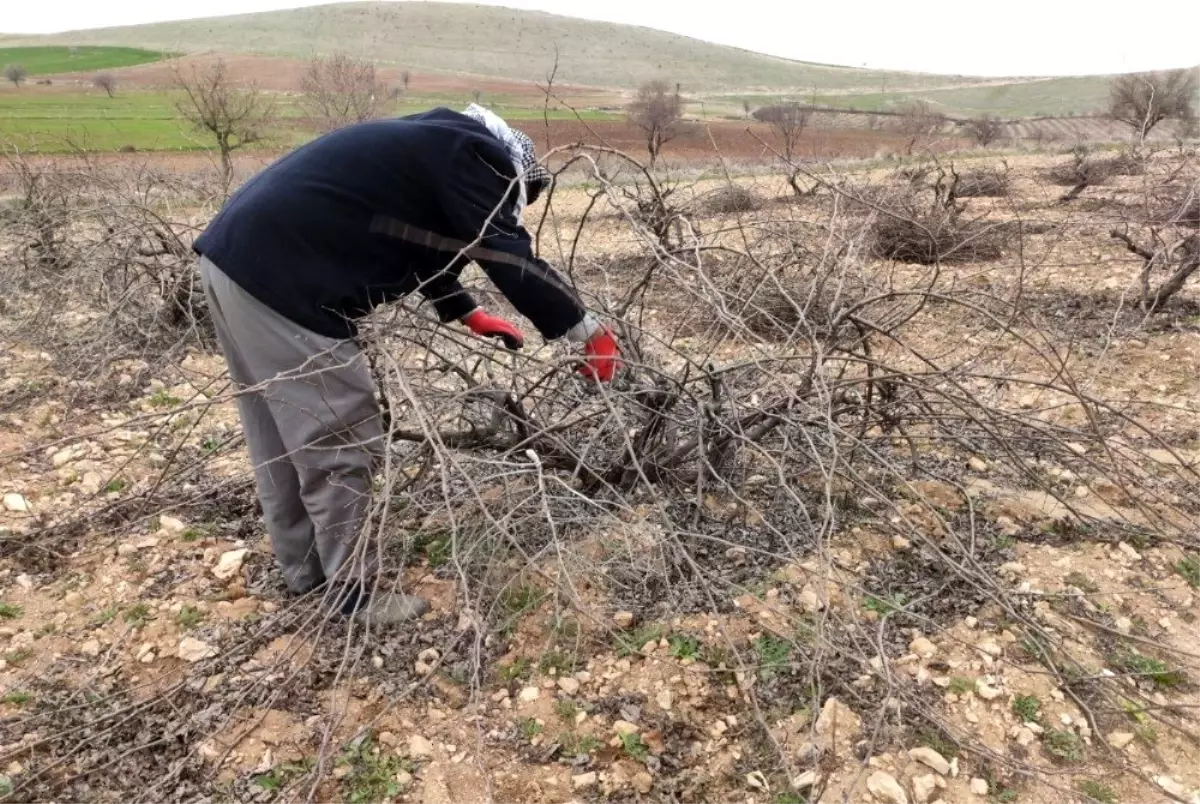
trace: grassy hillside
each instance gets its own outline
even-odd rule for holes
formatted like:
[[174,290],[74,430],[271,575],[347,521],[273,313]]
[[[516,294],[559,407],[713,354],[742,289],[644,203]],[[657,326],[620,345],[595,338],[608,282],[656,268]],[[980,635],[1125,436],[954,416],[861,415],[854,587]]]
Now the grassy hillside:
[[92,71],[125,67],[157,61],[164,57],[164,53],[131,47],[85,46],[71,47],[60,45],[46,46],[0,47],[0,65],[20,64],[33,76],[59,73]]
[[[680,83],[691,100],[703,100],[714,114],[740,115],[743,98],[756,106],[786,97],[865,110],[894,109],[916,99],[928,100],[947,115],[962,117],[988,113],[1005,117],[1084,114],[1101,111],[1107,99],[1109,76],[1000,79],[870,70],[791,61],[646,28],[590,21],[539,12],[453,3],[423,2],[354,2],[288,10],[71,32],[46,37],[0,35],[0,64],[20,61],[34,74],[101,69],[156,60],[160,51],[240,53],[302,58],[340,50],[390,66],[423,73],[542,82],[558,58],[557,81],[561,84],[626,90],[656,76]],[[79,46],[72,57],[65,45]]]
[[786,60],[641,27],[595,22],[538,12],[462,4],[398,3],[350,3],[223,17],[72,32],[43,38],[27,37],[10,43],[107,44],[185,51],[210,50],[300,56],[341,49],[385,63],[434,72],[463,73],[542,82],[559,52],[558,81],[591,86],[632,87],[654,76],[681,82],[689,92],[734,89],[851,91],[880,87],[921,88],[974,83],[979,79],[834,67]]

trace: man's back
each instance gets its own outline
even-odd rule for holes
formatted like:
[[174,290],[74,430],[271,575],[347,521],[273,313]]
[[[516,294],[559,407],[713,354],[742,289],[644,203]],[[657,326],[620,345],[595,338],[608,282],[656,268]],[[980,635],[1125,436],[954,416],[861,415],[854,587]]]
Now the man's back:
[[[196,250],[210,259],[243,288],[276,311],[318,333],[340,338],[354,332],[347,320],[367,313],[373,305],[414,291],[419,283],[417,269],[436,260],[442,268],[448,261],[445,254],[427,251],[372,230],[372,221],[380,215],[450,237],[461,237],[454,215],[448,214],[443,187],[454,169],[461,171],[465,152],[471,168],[511,180],[516,172],[500,143],[478,122],[448,109],[437,109],[419,115],[357,124],[327,134],[273,163],[237,191],[195,244]],[[481,199],[478,203],[498,205],[503,190],[493,199]]]

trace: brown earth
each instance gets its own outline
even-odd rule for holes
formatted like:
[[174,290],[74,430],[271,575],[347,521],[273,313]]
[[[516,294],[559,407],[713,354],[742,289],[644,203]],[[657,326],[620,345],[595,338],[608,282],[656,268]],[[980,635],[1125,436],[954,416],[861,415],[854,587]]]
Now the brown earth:
[[[205,70],[219,60],[225,61],[231,79],[244,85],[252,84],[264,90],[283,92],[300,92],[307,64],[305,60],[285,57],[222,53],[187,54],[175,59],[110,70],[123,86],[140,89],[166,89],[174,86],[176,69],[186,74],[193,70]],[[409,92],[420,95],[441,95],[468,98],[477,90],[485,97],[499,97],[514,105],[538,104],[544,97],[544,92],[534,84],[497,78],[468,75],[450,75],[410,71]],[[555,94],[572,105],[589,106],[620,105],[623,93],[596,88],[556,85]],[[57,86],[76,88],[91,85],[95,73],[67,73],[47,77]],[[403,89],[402,67],[378,66],[376,75],[386,87]]]
[[[1088,528],[1053,496],[1021,486],[1023,479],[946,447],[949,478],[895,489],[894,497],[929,500],[912,541],[895,539],[881,516],[835,530],[819,552],[801,561],[781,556],[742,590],[722,589],[724,609],[665,618],[658,633],[640,632],[654,604],[617,612],[604,573],[622,554],[657,557],[670,536],[634,521],[617,533],[590,533],[530,559],[530,575],[543,590],[509,627],[488,632],[495,661],[465,675],[448,658],[475,635],[470,601],[456,574],[422,557],[403,570],[408,588],[430,597],[434,610],[420,623],[366,637],[323,625],[314,601],[289,601],[271,579],[270,550],[253,509],[210,522],[206,515],[235,509],[224,497],[180,511],[150,509],[65,541],[69,548],[6,552],[0,560],[0,602],[19,609],[1,625],[0,708],[0,770],[20,792],[33,776],[56,785],[88,772],[114,790],[104,764],[144,753],[143,785],[125,797],[173,798],[156,780],[173,773],[189,796],[221,794],[236,799],[386,800],[407,802],[736,801],[764,804],[798,800],[788,781],[820,800],[984,802],[1086,802],[1090,791],[1123,802],[1193,801],[1199,788],[1197,591],[1177,567],[1197,554],[1194,535],[1166,526],[1144,545],[1103,528],[1146,523],[1147,506],[1187,507],[1188,488],[1166,483],[1158,500],[1135,505],[1091,466],[1092,455],[1127,444],[1124,432],[1086,448],[1072,469],[1028,455],[1027,471],[1051,475],[1083,509]],[[966,288],[1006,287],[1028,271],[1028,307],[1094,393],[1121,405],[1171,447],[1146,448],[1140,472],[1167,480],[1200,467],[1195,386],[1200,360],[1194,286],[1171,314],[1138,324],[1117,310],[1138,265],[1102,231],[1116,201],[1133,197],[1142,179],[1129,176],[1108,187],[1095,219],[1058,204],[1041,179],[1046,157],[1014,158],[1016,198],[972,201],[972,212],[1035,219],[1052,227],[992,262],[945,268]],[[64,511],[141,496],[158,481],[172,439],[225,438],[238,432],[231,398],[212,389],[224,376],[220,357],[196,352],[149,375],[136,359],[114,364],[93,382],[115,396],[84,411],[73,409],[63,387],[44,393],[39,383],[61,372],[53,356],[15,330],[0,358],[5,406],[0,414],[0,491],[24,495],[32,511],[0,511],[5,540],[16,542]],[[891,567],[936,564],[921,549],[940,544],[940,517],[969,516],[971,538],[1007,538],[1006,563],[987,568],[992,599],[918,625],[888,626],[888,610],[863,590]],[[987,318],[931,304],[908,345],[930,357],[968,350],[1006,376],[1041,383],[1043,367],[988,328]],[[852,634],[879,653],[845,665],[843,693],[830,697],[806,676],[779,687],[757,668],[764,638],[797,640],[795,661],[840,654]],[[593,269],[579,277],[596,288],[646,246],[615,208],[604,208],[584,245]],[[1014,383],[976,389],[1000,408],[1052,427],[1081,428],[1090,413],[1076,402]],[[764,206],[748,214],[694,214],[704,229],[746,235],[738,226],[808,202],[764,203],[788,195],[779,175],[739,180]],[[1119,639],[1165,656],[1185,678],[1171,685],[1111,676],[1110,659]],[[1073,674],[1050,672],[1014,623],[1018,614],[1037,618],[1087,662]],[[585,191],[556,194],[544,248],[570,238],[590,202]],[[687,312],[686,298],[660,294],[648,306],[646,328],[666,334]],[[246,478],[249,466],[241,446],[221,451],[210,470],[219,478]],[[112,701],[129,709],[103,720],[113,737],[75,716]],[[1117,684],[1129,706],[1099,708],[1090,696],[1101,682]],[[714,134],[720,151],[750,156],[755,149],[732,128]],[[919,265],[869,266],[900,285],[921,281]],[[241,570],[226,579],[213,574],[223,553],[247,548]],[[153,155],[154,163],[203,169],[201,155]],[[88,474],[126,479],[129,486],[87,493]],[[215,655],[193,660],[181,656],[188,636],[212,647]],[[713,156],[698,137],[676,143],[679,155]],[[707,497],[703,509],[749,516],[738,505]],[[716,559],[721,568],[746,559],[734,547]],[[925,716],[946,724],[944,733],[917,727]],[[582,739],[589,742],[583,760],[565,758]],[[701,201],[722,183],[689,187]],[[893,180],[877,169],[864,176],[879,185]],[[650,500],[622,516],[649,516]],[[350,743],[366,727],[372,740]]]

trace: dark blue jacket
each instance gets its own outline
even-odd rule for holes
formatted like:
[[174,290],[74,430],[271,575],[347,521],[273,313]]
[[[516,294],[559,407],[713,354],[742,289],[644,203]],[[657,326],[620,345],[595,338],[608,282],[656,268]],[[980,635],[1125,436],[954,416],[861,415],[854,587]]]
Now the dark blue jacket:
[[482,124],[449,109],[440,108],[425,113],[352,125],[326,134],[274,162],[238,189],[193,245],[247,292],[284,316],[320,334],[340,338],[356,335],[354,321],[377,305],[417,291],[433,302],[442,321],[457,320],[476,306],[457,279],[463,267],[473,259],[516,309],[548,339],[560,338],[586,315],[581,300],[560,274],[533,254],[531,239],[515,215],[515,169],[503,145]]

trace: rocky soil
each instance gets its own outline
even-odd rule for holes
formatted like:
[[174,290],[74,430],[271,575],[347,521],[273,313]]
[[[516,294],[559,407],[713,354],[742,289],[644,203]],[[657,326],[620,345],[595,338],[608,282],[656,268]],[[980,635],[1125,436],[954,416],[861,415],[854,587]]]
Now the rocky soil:
[[[624,548],[605,533],[590,533],[530,556],[519,578],[487,608],[432,544],[406,555],[392,578],[433,603],[425,618],[408,626],[366,631],[327,616],[320,600],[287,597],[262,530],[221,358],[194,348],[176,362],[122,359],[81,380],[35,344],[11,335],[0,368],[0,800],[133,800],[422,802],[514,801],[975,802],[1200,802],[1200,652],[1196,638],[1200,557],[1192,524],[1164,511],[1192,511],[1186,479],[1200,469],[1195,386],[1200,356],[1194,289],[1181,308],[1156,321],[1117,327],[1093,291],[1129,284],[1129,255],[1092,236],[1086,246],[1062,239],[1030,247],[1056,256],[1039,270],[1031,298],[1105,398],[1122,400],[1162,436],[1159,445],[1118,436],[1105,449],[1142,449],[1141,472],[1162,480],[1163,520],[1089,465],[1100,446],[1078,444],[1078,464],[1029,458],[1062,494],[1036,491],[982,456],[947,456],[945,478],[893,489],[894,498],[933,501],[905,513],[923,524],[906,537],[868,508],[806,555],[788,555],[731,539],[707,556],[711,598],[633,584],[634,557],[657,556],[672,537],[636,520],[653,502],[635,501]],[[981,336],[976,323],[932,310],[920,347],[954,348]],[[1046,410],[1046,422],[1085,414],[1023,389],[1006,402],[1016,411]],[[945,559],[942,521],[971,536],[970,567]],[[753,516],[716,494],[704,500],[708,513],[753,530]],[[1024,203],[1041,203],[1040,162],[1021,165]],[[963,282],[1001,282],[1012,267],[1004,263],[962,270]],[[597,258],[629,248],[615,225],[595,237]],[[578,190],[555,225],[568,234],[587,198]]]

